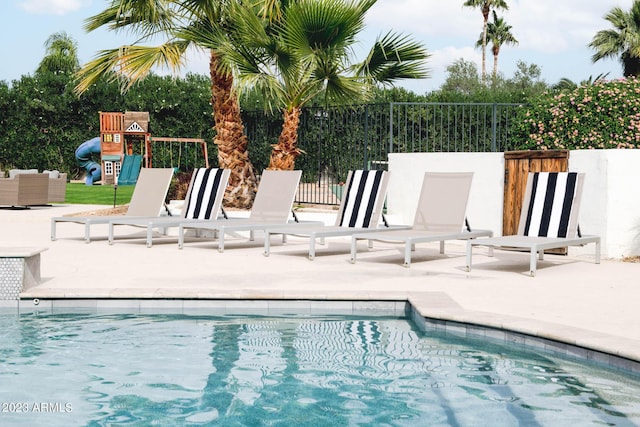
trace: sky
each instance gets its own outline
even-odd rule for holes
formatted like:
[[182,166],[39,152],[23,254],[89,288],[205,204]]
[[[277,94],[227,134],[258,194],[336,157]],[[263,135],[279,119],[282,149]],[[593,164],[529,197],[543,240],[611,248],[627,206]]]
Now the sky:
[[[594,52],[588,45],[597,31],[611,29],[611,24],[603,18],[614,6],[629,11],[634,0],[507,0],[509,10],[496,12],[512,27],[511,32],[519,42],[516,46],[502,46],[497,69],[507,78],[512,77],[518,61],[539,65],[543,80],[552,85],[565,77],[577,83],[584,80],[608,73],[608,80],[622,77],[622,68],[618,60],[601,60],[594,64],[590,59]],[[366,30],[360,35],[356,53],[361,60],[375,40],[390,31],[406,35],[423,44],[431,55],[427,63],[430,78],[404,82],[397,84],[418,94],[423,94],[439,88],[446,79],[446,67],[461,58],[475,62],[481,70],[481,50],[474,46],[482,31],[482,16],[479,9],[463,7],[464,0],[379,0],[367,13]],[[24,75],[33,75],[46,52],[45,42],[52,34],[64,31],[77,42],[80,63],[84,64],[93,58],[99,51],[135,42],[135,35],[98,30],[88,33],[83,28],[85,19],[104,10],[111,0],[3,0],[0,12],[0,31],[3,41],[0,45],[0,80],[10,83]],[[208,75],[208,56],[195,50],[189,57],[181,74],[191,72]],[[487,55],[487,73],[492,71],[493,58],[489,49]],[[167,70],[156,70],[160,74],[167,74]]]

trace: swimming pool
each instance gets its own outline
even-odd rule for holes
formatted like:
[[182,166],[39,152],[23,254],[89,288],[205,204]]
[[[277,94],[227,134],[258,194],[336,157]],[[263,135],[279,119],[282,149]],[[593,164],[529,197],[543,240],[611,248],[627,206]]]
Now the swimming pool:
[[319,317],[254,317],[117,314],[0,314],[0,425],[94,426],[131,425],[319,426],[362,425],[495,426],[640,425],[640,379],[618,372],[538,352],[526,351],[491,342],[421,332],[404,318]]

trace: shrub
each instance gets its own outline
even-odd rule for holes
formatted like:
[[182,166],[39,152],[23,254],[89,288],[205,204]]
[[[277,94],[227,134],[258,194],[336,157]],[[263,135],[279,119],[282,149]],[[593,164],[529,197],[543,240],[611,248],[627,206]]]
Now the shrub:
[[585,84],[573,90],[553,93],[546,92],[523,107],[515,131],[515,138],[520,139],[521,143],[517,145],[519,149],[543,150],[550,149],[599,149],[622,148],[640,148],[640,80],[632,78],[609,81],[597,81],[592,85]]

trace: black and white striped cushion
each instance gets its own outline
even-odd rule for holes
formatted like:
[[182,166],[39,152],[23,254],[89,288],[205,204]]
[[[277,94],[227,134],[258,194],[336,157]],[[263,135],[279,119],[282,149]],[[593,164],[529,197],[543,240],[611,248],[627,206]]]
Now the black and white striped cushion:
[[194,219],[215,219],[219,212],[213,212],[215,202],[220,190],[220,184],[224,170],[217,168],[199,168],[194,171],[194,175],[191,191],[186,200],[187,204],[185,218]]
[[533,182],[530,201],[525,224],[524,235],[529,236],[560,237],[567,237],[570,216],[576,193],[577,173],[573,172],[537,172],[532,175]]
[[369,227],[375,208],[377,198],[383,175],[383,171],[379,170],[374,171],[360,170],[355,170],[351,175],[350,183],[348,181],[344,197],[344,207],[340,221],[340,227]]

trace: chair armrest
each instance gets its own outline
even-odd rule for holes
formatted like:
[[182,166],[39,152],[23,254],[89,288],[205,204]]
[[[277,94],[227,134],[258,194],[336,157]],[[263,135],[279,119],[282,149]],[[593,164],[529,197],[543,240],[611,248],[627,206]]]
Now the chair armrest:
[[67,174],[62,172],[57,178],[49,178],[48,193],[48,202],[59,202],[61,203],[65,201],[66,194]]
[[8,205],[13,206],[16,204],[18,197],[18,189],[19,183],[16,179],[10,178],[0,178],[0,205]]

